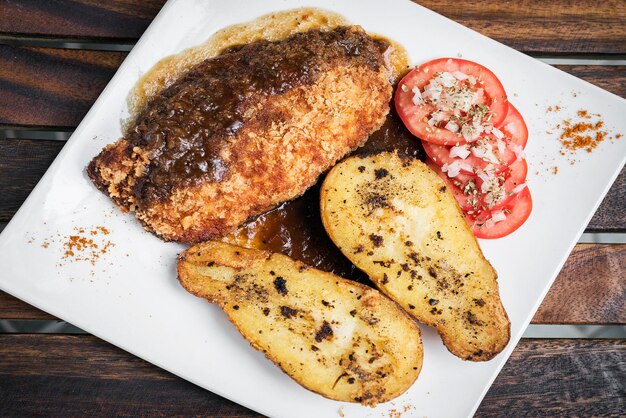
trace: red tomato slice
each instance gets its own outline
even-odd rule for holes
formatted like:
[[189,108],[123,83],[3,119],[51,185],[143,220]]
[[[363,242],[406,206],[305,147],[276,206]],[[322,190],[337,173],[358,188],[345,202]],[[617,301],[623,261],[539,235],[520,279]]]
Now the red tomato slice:
[[414,104],[413,100],[414,94],[411,90],[416,86],[422,91],[425,85],[437,74],[443,72],[454,73],[458,71],[477,80],[474,90],[481,88],[485,91],[481,104],[488,106],[492,115],[489,122],[495,126],[499,125],[506,117],[507,107],[507,99],[505,91],[500,81],[492,72],[482,65],[466,60],[450,58],[440,58],[423,64],[408,73],[400,82],[396,91],[394,99],[397,112],[410,132],[421,139],[436,144],[445,145],[463,144],[469,142],[459,133],[455,133],[442,127],[448,121],[444,121],[438,126],[431,126],[427,123],[428,117],[437,109],[431,104]]
[[[526,182],[526,179],[528,170],[528,166],[525,160],[518,160],[509,166],[508,171],[507,171],[504,184],[505,198],[491,207],[492,211],[504,208],[509,201],[515,197],[512,193],[514,188]],[[484,200],[483,203],[487,204]]]
[[519,146],[525,148],[528,138],[528,128],[521,114],[509,101],[508,104],[508,110],[505,118],[499,125],[495,125],[504,133],[510,142]]
[[[465,183],[474,177],[460,175],[453,179],[449,178],[446,174],[441,171],[441,168],[430,160],[427,160],[426,163],[434,172],[436,172],[445,183],[448,188],[452,193],[460,208],[464,211],[472,209],[472,206],[470,202],[470,196],[463,193],[462,188]],[[459,180],[458,177],[463,177],[463,180]]]
[[466,219],[474,234],[477,238],[492,239],[500,238],[510,234],[519,228],[528,218],[532,210],[532,197],[527,187],[524,190],[514,196],[503,208],[499,209],[506,211],[506,219],[496,223],[491,226],[487,226],[487,222],[492,216],[494,211],[486,211],[476,216],[466,215]]
[[[460,174],[454,178],[449,178],[446,173],[442,172],[439,166],[429,160],[426,164],[443,179],[453,194],[458,204],[464,212],[471,212],[474,216],[485,211],[493,211],[504,208],[511,199],[515,196],[512,192],[518,185],[525,183],[528,169],[526,161],[522,160],[517,161],[512,164],[503,175],[505,176],[503,184],[503,199],[490,207],[485,194],[481,192],[481,187],[483,182],[480,178],[472,176]],[[473,181],[476,193],[469,194],[463,193],[469,181]]]
[[516,161],[516,155],[508,145],[506,138],[502,140],[507,146],[503,154],[499,152],[496,138],[492,135],[488,135],[480,138],[480,140],[468,145],[470,149],[476,146],[480,146],[484,142],[488,143],[491,147],[496,160],[494,161],[489,161],[471,154],[465,159],[458,157],[450,157],[450,151],[452,147],[434,144],[424,141],[422,143],[424,149],[427,154],[435,163],[441,167],[445,164],[450,164],[456,161],[464,163],[461,170],[467,174],[475,174],[476,170],[480,169],[484,170],[490,163],[494,168],[496,173],[503,172],[511,164]]

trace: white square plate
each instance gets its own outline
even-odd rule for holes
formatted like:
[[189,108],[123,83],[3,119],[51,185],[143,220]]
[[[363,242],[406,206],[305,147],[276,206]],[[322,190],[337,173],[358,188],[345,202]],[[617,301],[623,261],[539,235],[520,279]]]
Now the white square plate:
[[[337,417],[341,407],[346,417],[384,417],[390,409],[411,408],[407,416],[467,416],[473,413],[518,341],[582,231],[626,160],[626,140],[605,141],[591,154],[582,152],[573,166],[559,153],[560,143],[547,133],[559,121],[553,113],[545,113],[548,105],[559,103],[563,108],[558,118],[575,118],[576,111],[582,108],[601,115],[609,131],[626,133],[626,101],[498,43],[408,1],[256,0],[170,0],[137,44],[31,195],[0,236],[0,288],[105,340],[209,390],[272,417]],[[218,308],[185,292],[176,281],[175,260],[182,246],[164,243],[142,229],[132,216],[121,214],[106,196],[96,190],[85,175],[84,167],[103,146],[121,137],[120,119],[124,116],[126,96],[139,77],[161,58],[202,42],[219,28],[253,19],[268,12],[310,5],[338,12],[353,23],[398,41],[407,48],[413,65],[438,57],[459,55],[487,66],[499,76],[509,95],[529,124],[530,137],[526,152],[530,165],[529,182],[535,206],[529,221],[513,235],[494,241],[480,241],[485,254],[498,271],[502,299],[512,324],[512,338],[505,351],[487,363],[465,362],[449,354],[432,328],[422,327],[425,353],[423,371],[415,384],[402,397],[374,409],[331,401],[300,387],[246,343]],[[104,225],[112,232],[105,238],[116,244],[93,265],[87,261],[70,263],[62,261],[63,241],[54,237],[70,235],[75,228],[96,226]],[[558,175],[547,174],[546,167],[558,166]]]

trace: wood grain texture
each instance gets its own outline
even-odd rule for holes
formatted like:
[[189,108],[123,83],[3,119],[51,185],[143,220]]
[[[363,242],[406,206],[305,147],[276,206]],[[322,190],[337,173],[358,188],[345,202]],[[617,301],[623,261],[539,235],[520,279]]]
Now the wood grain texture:
[[[39,415],[44,410],[47,416],[82,416],[86,415],[115,416],[125,415],[260,417],[260,415],[191,384],[92,336],[20,335],[0,335],[0,407],[7,416]],[[522,340],[515,350],[487,395],[477,413],[479,417],[502,416],[505,410],[507,416],[593,416],[616,414],[624,410],[624,383],[626,379],[626,340]]]
[[600,2],[575,0],[555,0],[551,1],[531,0],[500,2],[488,2],[476,0],[414,0],[415,2],[513,48],[532,54],[570,54],[581,53],[604,54],[626,54],[626,3],[622,0],[612,0]]
[[626,340],[523,340],[519,343],[481,404],[475,417],[498,417],[502,416],[521,417],[561,417],[620,416],[626,409]]
[[[626,324],[626,269],[626,244],[577,244],[531,323],[537,324]],[[53,317],[35,308],[0,291],[0,319],[54,319]]]
[[57,318],[22,301],[4,292],[0,291],[0,319],[10,319],[47,320],[53,320]]
[[124,40],[135,40],[140,37],[165,2],[164,0],[112,0],[106,1],[84,0],[17,0],[13,1],[0,1],[0,33],[33,37],[68,38],[123,41]]
[[605,244],[579,244],[574,248],[565,265],[533,319],[532,323],[577,323],[626,324],[626,244],[611,245]]
[[[555,67],[570,74],[589,82],[621,97],[626,99],[626,66],[619,65],[611,66],[579,65],[556,65]],[[624,42],[626,43],[626,38]]]
[[[614,0],[602,2],[557,0],[548,2],[540,0],[528,0],[517,2],[486,2],[474,0],[417,0],[416,2],[485,35],[524,52],[542,54],[622,54],[626,53],[626,28],[623,24],[626,18],[626,3],[620,0]],[[87,0],[74,1],[66,0],[22,0],[0,2],[0,33],[15,36],[87,39],[92,40],[130,40],[140,37],[165,0],[117,0],[106,2]]]
[[[113,75],[127,53],[115,52],[25,47],[19,47],[0,45],[0,96],[4,99],[0,103],[0,128],[8,126],[65,130],[71,129],[79,123]],[[626,98],[626,66],[576,66],[558,66],[563,70],[621,96]]]
[[125,57],[127,53],[26,47],[16,47],[5,45],[0,45],[0,113],[0,129],[3,125],[42,128],[56,127],[64,130],[71,129],[79,123],[113,75]]
[[65,144],[61,141],[47,141],[20,139],[5,139],[0,141],[0,188],[2,195],[0,202],[0,221],[9,220],[19,208]]
[[626,232],[626,168],[624,168],[618,176],[614,183],[586,228],[588,231],[607,232]]

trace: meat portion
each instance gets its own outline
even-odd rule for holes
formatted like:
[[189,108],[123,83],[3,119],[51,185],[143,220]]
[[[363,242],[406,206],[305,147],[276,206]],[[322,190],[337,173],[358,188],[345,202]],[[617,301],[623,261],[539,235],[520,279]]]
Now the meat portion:
[[383,58],[387,43],[372,39],[359,27],[341,27],[330,31],[312,31],[295,34],[280,42],[262,41],[229,49],[219,56],[199,64],[149,102],[125,137],[107,147],[89,163],[87,171],[94,184],[124,210],[133,211],[146,228],[164,239],[185,242],[197,242],[222,236],[252,216],[262,213],[285,201],[297,197],[316,182],[318,177],[339,159],[365,142],[369,135],[381,126],[388,111],[391,89]]

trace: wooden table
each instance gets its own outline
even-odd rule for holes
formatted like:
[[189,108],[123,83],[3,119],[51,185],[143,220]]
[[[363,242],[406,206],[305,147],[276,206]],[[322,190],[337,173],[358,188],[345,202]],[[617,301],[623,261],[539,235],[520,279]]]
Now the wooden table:
[[[163,1],[118,0],[103,2],[88,0],[30,0],[16,1],[0,0],[0,224],[1,229],[12,217],[64,144],[63,139],[79,123],[140,35],[161,7]],[[186,415],[255,417],[259,415],[170,374],[92,336],[63,334],[7,332],[0,334],[0,414],[5,416],[24,415],[68,416],[77,415]],[[626,3],[622,0],[600,2],[559,0],[548,2],[536,0],[490,4],[471,0],[428,0],[420,3],[471,28],[532,56],[553,60],[557,67],[625,98],[626,92]],[[626,339],[543,339],[523,338],[480,406],[477,416],[600,415],[620,415],[626,411]],[[533,320],[533,324],[624,324],[626,320],[626,245],[621,244],[626,230],[626,175],[623,171],[590,223],[587,231],[600,233],[610,244],[578,244]],[[56,319],[0,291],[0,320],[6,324],[33,325]]]

